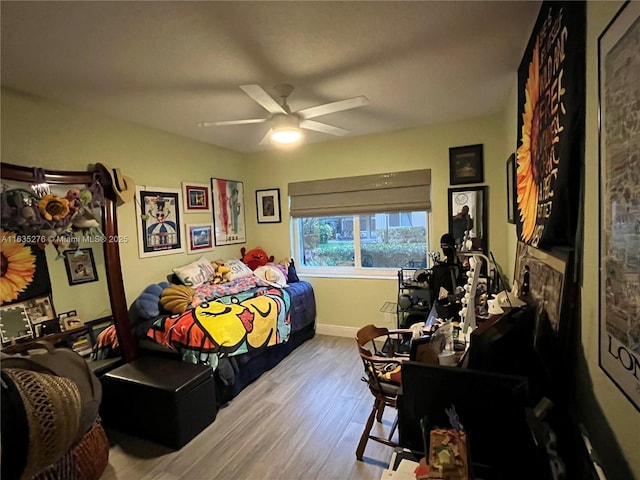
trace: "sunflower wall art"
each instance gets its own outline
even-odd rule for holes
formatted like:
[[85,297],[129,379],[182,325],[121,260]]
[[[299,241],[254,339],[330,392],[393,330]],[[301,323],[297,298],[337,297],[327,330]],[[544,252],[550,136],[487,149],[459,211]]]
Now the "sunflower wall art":
[[581,179],[583,174],[584,155],[586,24],[586,2],[544,1],[518,71],[518,132],[516,162],[517,202],[516,221],[519,240],[536,247],[573,246],[578,223]]
[[0,278],[0,305],[4,305],[23,301],[23,300],[51,293],[51,285],[49,277],[46,258],[44,250],[40,246],[27,244],[22,240],[21,235],[0,229],[0,240],[1,244],[0,259],[1,263]]

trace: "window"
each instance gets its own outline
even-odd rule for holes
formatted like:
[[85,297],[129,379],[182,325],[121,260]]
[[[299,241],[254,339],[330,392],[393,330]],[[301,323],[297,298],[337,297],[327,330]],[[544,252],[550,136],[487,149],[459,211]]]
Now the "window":
[[300,271],[323,273],[388,274],[384,269],[396,270],[402,267],[425,268],[427,251],[427,214],[423,210],[412,212],[390,212],[362,215],[348,215],[325,217],[307,217],[294,219],[294,255]]
[[417,268],[426,267],[428,221],[427,214],[430,208],[430,169],[418,170],[296,182],[288,184],[289,210],[292,220],[292,233],[295,259],[301,271],[330,274],[389,275],[391,269],[397,270],[402,267]]

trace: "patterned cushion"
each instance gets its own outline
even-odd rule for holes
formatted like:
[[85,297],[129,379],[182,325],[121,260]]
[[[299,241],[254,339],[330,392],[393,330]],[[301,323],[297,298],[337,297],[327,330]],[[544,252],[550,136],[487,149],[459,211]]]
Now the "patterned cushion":
[[207,282],[213,281],[215,274],[215,268],[209,260],[202,256],[200,259],[196,261],[178,268],[174,268],[173,271],[184,285],[189,286],[194,288]]
[[242,261],[238,259],[232,259],[224,261],[224,265],[230,268],[231,270],[228,275],[230,280],[236,280],[241,278],[248,277],[253,275],[253,271]]

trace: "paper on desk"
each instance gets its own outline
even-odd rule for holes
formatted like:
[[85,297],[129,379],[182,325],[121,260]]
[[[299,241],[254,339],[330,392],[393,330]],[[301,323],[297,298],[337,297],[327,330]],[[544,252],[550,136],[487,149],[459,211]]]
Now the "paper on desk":
[[397,469],[394,473],[392,480],[415,480],[415,476],[414,471],[419,466],[418,462],[411,461],[406,459],[402,459]]
[[395,472],[391,470],[387,469],[384,469],[380,478],[380,480],[394,480],[394,476]]

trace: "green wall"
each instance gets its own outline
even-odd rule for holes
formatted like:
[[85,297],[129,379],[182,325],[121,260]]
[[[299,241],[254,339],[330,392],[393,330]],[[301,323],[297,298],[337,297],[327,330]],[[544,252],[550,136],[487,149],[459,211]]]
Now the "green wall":
[[[240,154],[163,132],[120,121],[77,108],[2,89],[1,106],[1,160],[6,163],[62,170],[87,170],[92,164],[101,163],[120,168],[140,186],[163,187],[181,189],[181,181],[208,183],[211,177],[217,177],[242,180],[246,162]],[[200,255],[176,254],[139,259],[138,252],[135,208],[133,202],[118,207],[119,235],[128,240],[120,244],[122,273],[127,301],[131,303],[149,283],[163,281],[173,268],[196,260]],[[72,308],[75,303],[73,296],[81,295],[84,301],[96,292],[85,293],[93,284],[69,288],[71,298],[54,299],[56,307],[63,311]],[[205,255],[210,258],[239,258],[241,244],[217,248]],[[211,223],[211,217],[205,214],[188,214],[183,217],[185,223]],[[102,302],[101,297],[91,301]]]
[[[249,169],[246,175],[248,190],[279,187],[285,202],[288,182],[429,168],[432,174],[430,226],[429,236],[431,249],[440,250],[439,239],[448,229],[449,147],[478,144],[484,144],[485,185],[489,185],[489,246],[500,264],[507,263],[506,250],[505,167],[508,154],[502,142],[502,115],[494,115],[461,122],[408,130],[387,134],[342,139],[316,144],[304,145],[294,150],[261,152],[247,156]],[[314,285],[318,302],[318,322],[323,325],[358,327],[368,323],[383,323],[386,317],[378,311],[385,301],[395,302],[397,298],[397,278],[394,274],[386,279],[338,278],[315,277],[310,279]],[[283,222],[279,224],[253,224],[249,226],[249,238],[258,239],[262,247],[279,258],[287,254],[290,220],[285,203],[283,207]]]

